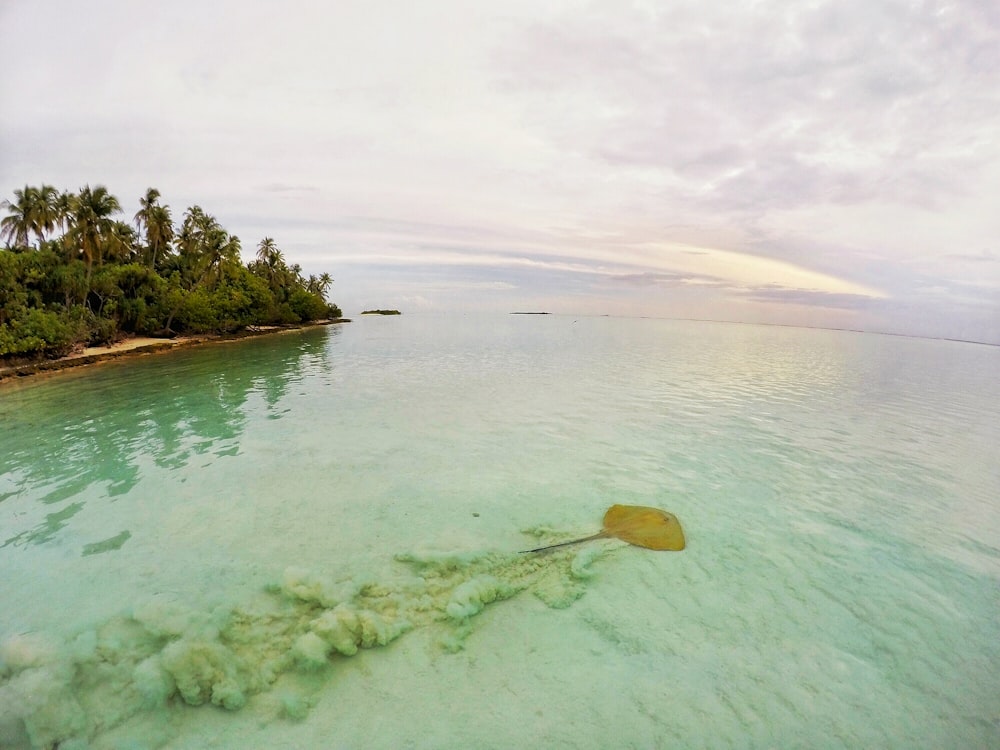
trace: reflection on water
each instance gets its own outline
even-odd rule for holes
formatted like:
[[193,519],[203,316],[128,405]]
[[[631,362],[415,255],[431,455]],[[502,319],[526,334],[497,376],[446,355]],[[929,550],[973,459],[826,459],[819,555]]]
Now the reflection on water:
[[[1000,348],[791,329],[604,319],[407,316],[364,320],[343,329],[153,357],[0,390],[0,527],[0,695],[0,747],[91,742],[91,748],[167,747],[997,747],[1000,646],[996,614],[1000,553],[997,462]],[[664,507],[682,518],[690,545],[681,555],[627,549],[589,572],[566,559],[547,605],[562,606],[573,592],[588,593],[559,613],[522,596],[479,617],[478,606],[520,587],[549,589],[520,576],[534,560],[508,553],[528,546],[516,532],[529,524],[583,536],[611,502]],[[407,626],[415,632],[376,654],[336,655],[394,638]],[[184,708],[211,700],[233,709],[246,700],[240,716]],[[438,657],[438,633],[446,647],[466,646],[458,655]],[[468,552],[506,549],[476,560]],[[466,639],[466,616],[480,624]],[[442,576],[421,562],[443,562]]]
[[327,347],[340,331],[332,327],[183,350],[140,360],[111,363],[0,392],[4,430],[0,436],[0,503],[14,497],[54,506],[39,524],[4,539],[2,546],[49,542],[85,506],[79,497],[99,483],[108,499],[125,495],[139,482],[143,460],[165,469],[181,468],[196,457],[237,455],[250,410],[260,409],[270,418],[281,418],[281,403],[289,388],[307,371],[318,377],[331,370]]
[[40,544],[51,540],[59,530],[63,528],[73,516],[83,509],[84,505],[82,502],[75,502],[67,505],[59,510],[46,515],[44,521],[28,531],[21,532],[7,539],[2,546],[25,544]]

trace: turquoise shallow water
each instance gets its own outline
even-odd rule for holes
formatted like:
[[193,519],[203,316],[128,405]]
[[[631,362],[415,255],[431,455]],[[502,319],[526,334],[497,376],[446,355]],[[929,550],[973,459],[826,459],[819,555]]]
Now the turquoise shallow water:
[[[171,747],[988,747],[1000,744],[1000,348],[840,332],[701,323],[550,316],[400,316],[116,362],[3,387],[0,398],[0,747]],[[683,522],[689,545],[683,553],[650,553],[611,540],[532,559],[512,552],[594,531],[613,502],[663,506]]]

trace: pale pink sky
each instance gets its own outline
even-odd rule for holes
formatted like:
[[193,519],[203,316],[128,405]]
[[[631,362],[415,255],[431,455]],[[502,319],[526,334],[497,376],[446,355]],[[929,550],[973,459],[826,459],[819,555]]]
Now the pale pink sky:
[[329,271],[336,280],[332,296],[348,313],[374,306],[413,310],[544,309],[556,312],[675,316],[821,325],[1000,341],[1000,5],[982,2],[839,0],[835,2],[545,2],[299,2],[49,2],[0,2],[0,97],[0,192],[44,182],[65,190],[105,183],[131,216],[147,186],[158,187],[178,219],[188,205],[199,204],[242,239],[247,255],[265,234],[309,272]]

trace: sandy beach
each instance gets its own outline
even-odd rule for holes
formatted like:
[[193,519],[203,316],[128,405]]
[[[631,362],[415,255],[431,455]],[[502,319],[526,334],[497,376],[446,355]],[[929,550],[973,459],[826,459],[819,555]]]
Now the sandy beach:
[[105,346],[85,347],[64,357],[16,365],[0,366],[0,384],[19,378],[85,366],[123,357],[162,353],[187,346],[240,340],[250,337],[289,332],[306,328],[350,321],[344,317],[340,319],[315,321],[307,324],[283,326],[254,326],[233,334],[203,334],[177,337],[168,339],[139,336],[128,338]]

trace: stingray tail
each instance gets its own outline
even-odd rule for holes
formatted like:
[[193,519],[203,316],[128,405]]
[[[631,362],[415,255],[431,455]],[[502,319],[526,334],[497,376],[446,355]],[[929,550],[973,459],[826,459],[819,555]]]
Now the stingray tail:
[[607,535],[604,530],[593,535],[573,540],[537,548],[528,550],[521,551],[520,554],[525,554],[545,551],[581,543],[606,537]]

